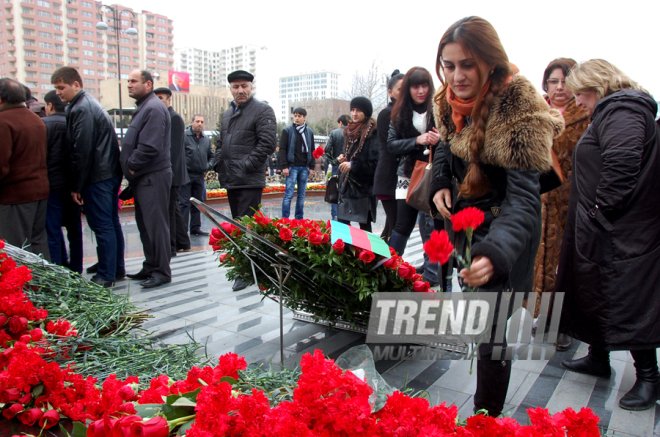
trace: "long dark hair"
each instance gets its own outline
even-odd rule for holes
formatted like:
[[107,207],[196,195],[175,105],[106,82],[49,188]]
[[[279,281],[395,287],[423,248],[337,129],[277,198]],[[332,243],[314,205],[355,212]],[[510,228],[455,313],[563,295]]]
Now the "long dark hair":
[[426,84],[429,86],[429,92],[423,105],[425,106],[428,114],[427,118],[432,120],[433,96],[435,91],[431,74],[425,68],[419,67],[413,67],[404,76],[399,99],[394,104],[391,117],[392,124],[398,132],[405,133],[412,125],[412,114],[415,103],[410,92],[410,88],[414,86]]
[[[435,102],[442,111],[446,97],[447,87],[442,74],[442,52],[445,46],[450,43],[456,43],[460,44],[465,53],[486,65],[491,66],[492,70],[489,74],[490,86],[485,96],[481,97],[482,89],[476,94],[476,100],[471,117],[473,121],[474,131],[469,147],[470,153],[470,164],[463,182],[459,187],[459,195],[466,197],[480,197],[486,193],[489,186],[487,178],[481,166],[480,158],[485,141],[485,133],[486,123],[495,98],[504,88],[507,79],[513,72],[506,53],[496,31],[489,22],[479,17],[471,16],[462,19],[450,26],[443,36],[439,44],[436,63],[436,73],[444,86],[435,98]],[[480,82],[482,72],[477,68]]]

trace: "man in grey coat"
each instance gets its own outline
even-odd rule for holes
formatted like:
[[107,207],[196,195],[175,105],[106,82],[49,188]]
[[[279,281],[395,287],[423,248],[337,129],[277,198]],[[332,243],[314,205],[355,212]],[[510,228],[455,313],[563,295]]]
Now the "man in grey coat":
[[179,205],[179,192],[181,187],[189,182],[190,179],[187,171],[186,164],[184,144],[184,137],[185,125],[183,119],[171,106],[171,99],[172,93],[168,88],[162,87],[153,91],[156,95],[165,105],[168,109],[171,119],[171,145],[170,150],[172,169],[172,185],[170,191],[169,207],[170,235],[171,256],[174,257],[179,250],[185,251],[190,250],[191,244]]
[[212,169],[214,157],[213,150],[210,138],[204,134],[204,116],[197,114],[194,115],[190,126],[185,132],[184,139],[187,170],[191,180],[186,184],[180,187],[179,194],[181,195],[179,200],[184,224],[187,230],[189,225],[190,235],[204,236],[208,236],[209,233],[201,229],[201,212],[191,204],[190,198],[193,197],[199,200],[205,200],[205,176],[206,172]]
[[132,188],[135,201],[135,217],[143,247],[145,258],[142,269],[136,274],[126,275],[132,279],[143,280],[141,287],[152,288],[171,282],[171,271],[169,263],[171,257],[168,209],[172,176],[170,153],[171,118],[167,109],[153,93],[153,76],[147,71],[134,70],[129,74],[128,83],[129,96],[135,99],[137,107],[123,142],[120,158],[122,169]]
[[[234,98],[229,109],[222,116],[222,125],[221,134],[218,139],[215,156],[215,167],[221,186],[227,189],[227,196],[233,218],[253,215],[261,202],[262,191],[265,186],[265,176],[268,158],[276,149],[276,121],[273,109],[266,104],[257,100],[252,97],[252,87],[253,75],[243,70],[237,70],[228,75],[230,90]],[[242,280],[237,279],[232,290],[237,291],[246,287]]]

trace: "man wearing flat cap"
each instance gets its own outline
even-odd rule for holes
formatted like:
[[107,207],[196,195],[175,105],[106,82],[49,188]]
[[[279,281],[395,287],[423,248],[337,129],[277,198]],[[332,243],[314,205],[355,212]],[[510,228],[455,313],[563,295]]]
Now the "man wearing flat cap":
[[[226,189],[232,217],[252,216],[261,202],[262,191],[266,184],[265,176],[268,158],[276,149],[276,119],[273,109],[268,105],[252,97],[252,87],[253,75],[246,71],[238,70],[228,75],[230,90],[234,98],[229,109],[223,113],[221,133],[218,139],[215,157],[215,167],[221,186]],[[237,279],[232,290],[237,291],[246,287],[242,280]]]

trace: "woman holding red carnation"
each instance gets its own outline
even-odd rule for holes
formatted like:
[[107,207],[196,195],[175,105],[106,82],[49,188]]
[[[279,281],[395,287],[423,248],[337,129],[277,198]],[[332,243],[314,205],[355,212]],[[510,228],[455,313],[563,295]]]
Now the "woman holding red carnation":
[[[434,175],[430,192],[433,210],[446,218],[468,207],[475,207],[484,212],[484,223],[473,231],[471,253],[473,258],[470,270],[464,269],[459,272],[463,282],[482,291],[496,292],[502,295],[504,291],[531,292],[533,285],[534,262],[541,234],[541,201],[539,191],[539,175],[552,168],[551,148],[553,139],[563,131],[564,123],[560,113],[551,109],[528,80],[518,75],[515,67],[511,64],[495,30],[490,23],[478,17],[467,17],[453,24],[442,37],[439,45],[436,68],[443,86],[435,94],[435,120],[443,143],[440,151],[434,155]],[[491,341],[480,344],[477,365],[477,387],[474,399],[476,410],[487,410],[491,416],[499,415],[503,409],[511,372],[511,362],[493,354],[495,344]],[[456,250],[464,254],[466,245],[465,231],[456,234]]]
[[[426,69],[419,67],[413,67],[404,76],[399,98],[393,107],[387,142],[387,150],[399,158],[395,195],[397,206],[396,220],[390,239],[389,244],[399,255],[403,255],[408,240],[419,218],[419,231],[423,241],[428,241],[434,226],[428,212],[420,214],[418,210],[407,204],[408,188],[411,177],[417,161],[429,162],[430,151],[439,143],[439,135],[433,119],[433,99],[434,89],[432,77]],[[438,263],[431,263],[425,254],[423,277],[433,286],[438,285]]]

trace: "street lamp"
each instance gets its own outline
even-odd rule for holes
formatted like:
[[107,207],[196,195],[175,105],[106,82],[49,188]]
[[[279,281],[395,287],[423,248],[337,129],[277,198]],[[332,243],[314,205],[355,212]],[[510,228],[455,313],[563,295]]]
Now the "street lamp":
[[[138,30],[133,27],[133,20],[137,21],[137,18],[134,12],[126,9],[120,9],[106,5],[100,5],[99,9],[102,13],[104,9],[110,13],[112,17],[116,36],[117,50],[118,81],[119,101],[120,127],[120,139],[123,140],[124,133],[123,128],[123,110],[122,101],[121,78],[121,53],[120,46],[121,22],[120,17],[125,14],[131,16],[131,27],[122,32],[131,37],[136,37],[138,34]],[[105,21],[99,21],[96,25],[96,29],[102,32],[109,31],[110,27]]]

